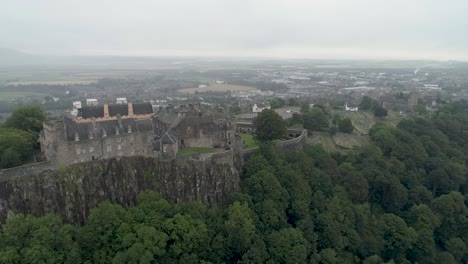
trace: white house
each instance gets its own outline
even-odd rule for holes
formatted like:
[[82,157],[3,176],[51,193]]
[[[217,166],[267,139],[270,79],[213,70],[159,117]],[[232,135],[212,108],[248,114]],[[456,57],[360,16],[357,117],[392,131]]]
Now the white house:
[[116,104],[127,104],[127,99],[125,98],[116,98]]
[[86,99],[86,105],[89,106],[97,106],[98,104],[98,100],[96,99]]
[[345,106],[345,110],[348,111],[354,111],[352,112],[357,111],[358,111],[358,107],[349,107],[346,102]]
[[271,109],[270,105],[267,103],[255,103],[252,109],[253,114],[254,113],[259,113],[266,109]]
[[73,109],[81,109],[82,107],[81,101],[74,101],[73,104]]

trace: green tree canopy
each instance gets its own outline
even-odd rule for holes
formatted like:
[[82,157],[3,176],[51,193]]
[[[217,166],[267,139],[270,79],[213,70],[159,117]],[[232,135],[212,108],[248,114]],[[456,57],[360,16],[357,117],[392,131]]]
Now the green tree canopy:
[[339,120],[338,125],[339,131],[345,133],[351,133],[354,129],[354,127],[352,123],[350,118],[346,118]]
[[285,138],[287,133],[287,122],[282,119],[282,117],[273,110],[266,109],[259,113],[257,117],[254,121],[254,126],[256,130],[254,137],[258,140],[263,142],[272,140]]
[[329,122],[327,117],[325,113],[321,108],[317,107],[313,107],[311,110],[303,114],[304,128],[309,129],[307,130],[322,131],[327,131],[329,126]]
[[41,131],[43,122],[46,120],[46,115],[40,107],[36,106],[25,106],[14,111],[12,116],[7,119],[4,124],[4,127],[11,128],[19,129],[20,130],[39,133]]
[[368,96],[364,96],[360,104],[359,105],[359,109],[362,110],[367,111],[371,111],[379,106],[378,102],[372,98]]

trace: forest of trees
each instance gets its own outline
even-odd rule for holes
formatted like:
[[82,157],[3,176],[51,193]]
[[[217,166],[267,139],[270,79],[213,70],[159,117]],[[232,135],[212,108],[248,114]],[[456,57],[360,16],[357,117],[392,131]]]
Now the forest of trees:
[[372,143],[345,153],[328,153],[319,145],[306,146],[303,151],[280,153],[269,143],[262,144],[259,151],[245,163],[240,192],[231,194],[229,203],[222,207],[208,208],[199,203],[170,204],[155,192],[147,191],[140,194],[138,206],[127,208],[106,202],[92,210],[84,227],[63,223],[58,216],[50,215],[39,217],[19,215],[9,218],[2,228],[0,238],[0,263],[266,263],[468,263],[468,210],[466,205],[468,200],[467,164],[468,160],[468,103],[464,101],[447,105],[429,119],[410,117],[403,120],[396,127],[381,123],[375,124],[370,133]]

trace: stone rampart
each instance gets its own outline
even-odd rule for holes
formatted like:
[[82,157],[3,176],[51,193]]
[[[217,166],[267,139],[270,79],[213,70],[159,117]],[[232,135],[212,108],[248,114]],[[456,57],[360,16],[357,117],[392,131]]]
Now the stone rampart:
[[[276,147],[279,152],[283,152],[289,150],[298,150],[303,148],[307,143],[308,137],[308,133],[306,129],[302,130],[287,129],[289,130],[286,132],[290,135],[299,135],[299,136],[292,139],[287,140],[278,142],[276,143]],[[248,160],[254,153],[258,151],[259,147],[254,147],[256,148],[252,148],[243,150],[243,158],[244,160]]]
[[34,163],[7,169],[0,170],[0,182],[2,182],[10,180],[16,178],[26,177],[32,175],[36,175],[48,170],[55,170],[56,168],[53,163],[49,161],[45,161],[45,162]]

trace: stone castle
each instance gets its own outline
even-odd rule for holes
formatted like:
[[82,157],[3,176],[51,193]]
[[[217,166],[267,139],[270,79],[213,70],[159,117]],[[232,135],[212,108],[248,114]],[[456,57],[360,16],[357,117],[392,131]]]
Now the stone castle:
[[101,104],[93,103],[86,106],[74,105],[75,110],[64,115],[63,120],[45,122],[39,139],[43,157],[57,165],[66,165],[100,159],[128,156],[158,157],[162,156],[175,157],[178,151],[186,148],[197,147],[211,147],[220,152],[230,148],[234,145],[235,137],[235,123],[232,117],[221,110],[211,109],[204,109],[199,105],[192,104],[159,108],[155,111],[150,103],[133,103],[122,102],[114,104]]

